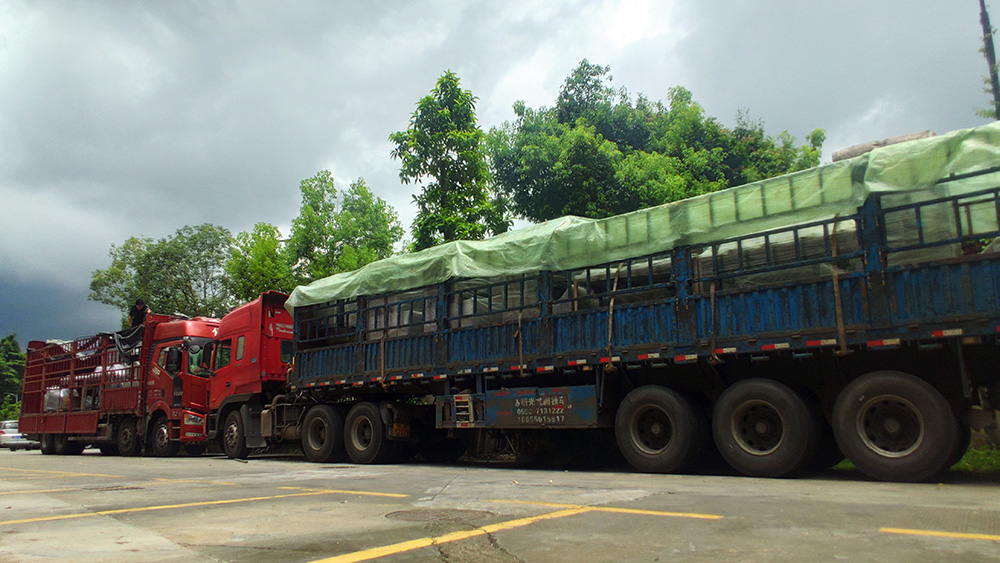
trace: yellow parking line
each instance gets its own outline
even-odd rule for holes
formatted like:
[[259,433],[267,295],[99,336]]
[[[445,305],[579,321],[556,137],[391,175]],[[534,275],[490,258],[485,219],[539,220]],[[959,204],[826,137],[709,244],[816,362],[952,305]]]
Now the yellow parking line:
[[555,508],[588,508],[595,511],[643,515],[647,515],[690,518],[716,520],[724,517],[720,515],[710,514],[692,513],[672,512],[622,508],[593,506],[589,506],[533,501],[511,500],[490,500],[489,502],[523,504],[552,507]]
[[352,491],[324,490],[320,490],[261,497],[255,497],[176,504],[119,509],[32,518],[3,521],[0,521],[0,526],[7,525],[64,520],[100,516],[185,508],[221,505],[288,498],[335,494],[374,494],[382,496],[400,496],[388,494]]
[[280,490],[296,490],[318,492],[333,493],[366,496],[374,496],[394,498],[405,498],[410,496],[406,494],[388,493],[364,491],[347,490],[316,489],[296,487],[276,487]]
[[205,480],[181,479],[155,478],[154,481],[160,483],[195,484],[205,484],[229,486],[235,486],[237,483]]
[[61,492],[78,491],[81,489],[75,488],[65,488],[61,489],[35,490],[20,491],[16,491],[0,492],[0,495],[34,494],[47,493]]
[[4,467],[0,467],[0,470],[27,473],[32,473],[55,474],[59,476],[65,476],[69,477],[74,476],[90,476],[101,477],[122,478],[122,475],[97,474],[89,473],[81,473],[60,471],[44,470],[36,470]]
[[964,533],[928,530],[902,529],[898,528],[880,528],[880,532],[893,534],[912,535],[949,538],[958,539],[969,539],[993,541],[1000,541],[1000,535]]
[[454,532],[440,536],[423,538],[370,549],[314,561],[313,563],[344,563],[365,561],[386,556],[405,552],[430,546],[443,544],[529,525],[541,521],[575,515],[592,511],[587,507],[580,507],[552,512],[532,517],[518,519],[485,526],[471,530]]
[[33,481],[49,479],[62,479],[67,476],[61,475],[50,475],[48,476],[28,476],[24,477],[4,478],[0,478],[0,482],[28,481]]

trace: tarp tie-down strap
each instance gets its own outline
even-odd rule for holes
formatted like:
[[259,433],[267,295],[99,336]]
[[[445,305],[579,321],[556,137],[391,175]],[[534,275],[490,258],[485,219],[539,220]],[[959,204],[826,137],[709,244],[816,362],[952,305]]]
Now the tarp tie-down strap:
[[385,340],[387,332],[387,326],[382,329],[381,337],[379,342],[380,354],[380,374],[378,383],[384,390],[385,386],[384,384],[385,370]]
[[837,354],[844,355],[848,353],[846,342],[846,331],[844,320],[843,308],[839,283],[839,269],[836,263],[836,259],[838,254],[838,247],[837,230],[839,214],[834,216],[833,226],[831,235],[832,239],[831,248],[832,259],[831,263],[833,290],[835,302],[835,314],[837,330],[837,336],[839,349]]
[[615,300],[619,279],[619,274],[625,262],[621,262],[616,269],[613,284],[611,297],[609,302],[608,317],[608,335],[607,344],[608,366],[612,366],[612,350],[613,328],[613,315]]
[[716,354],[716,338],[717,328],[716,305],[716,288],[715,281],[712,281],[710,287],[710,304],[711,324],[710,353],[709,362],[713,365],[717,365],[725,362]]
[[520,377],[524,377],[524,365],[523,348],[522,325],[522,311],[518,311],[516,338],[518,343],[518,369]]

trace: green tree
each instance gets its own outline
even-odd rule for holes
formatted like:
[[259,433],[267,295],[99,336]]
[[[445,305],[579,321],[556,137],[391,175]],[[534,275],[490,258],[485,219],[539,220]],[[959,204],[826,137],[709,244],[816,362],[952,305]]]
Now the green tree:
[[262,222],[256,224],[251,232],[241,232],[236,236],[225,267],[228,282],[233,298],[240,302],[251,301],[264,292],[271,290],[289,292],[296,286],[278,227]]
[[19,415],[20,409],[20,398],[24,371],[25,357],[14,333],[9,335],[0,340],[0,396],[3,400],[0,404],[0,420],[16,419]]
[[395,209],[382,199],[374,196],[364,180],[359,178],[342,197],[341,210],[337,217],[335,237],[339,240],[340,249],[336,261],[337,271],[351,271],[374,261],[389,257],[393,254],[395,245],[401,240],[405,233],[400,223]]
[[340,272],[353,270],[373,261],[388,257],[404,234],[395,210],[382,199],[375,197],[363,179],[353,182],[346,192],[338,195],[331,172],[325,170],[301,182],[302,204],[299,216],[292,221],[292,232],[286,247],[286,253],[295,281],[304,283]]
[[488,234],[496,234],[507,230],[511,224],[489,188],[490,175],[484,148],[484,133],[478,126],[475,113],[476,97],[468,90],[461,89],[458,76],[447,70],[439,79],[431,93],[420,100],[407,130],[394,133],[388,138],[397,145],[390,155],[401,162],[400,177],[403,182],[424,184],[422,192],[413,197],[419,209],[413,224],[414,250],[420,250],[445,242],[462,239],[481,239]]
[[585,58],[567,77],[553,108],[527,108],[522,101],[514,104],[515,121],[491,129],[486,141],[495,190],[509,199],[514,214],[537,222],[568,214],[602,217],[681,199],[817,165],[824,137],[822,129],[811,132],[806,145],[798,146],[786,131],[776,139],[765,135],[762,124],[748,119],[744,113],[738,115],[736,127],[730,130],[708,115],[683,86],[669,89],[667,102],[652,101],[641,95],[633,102],[626,89],[614,89],[605,83],[611,81],[610,68],[589,63]]
[[121,246],[112,245],[110,253],[112,261],[108,268],[93,271],[88,298],[127,311],[136,298],[142,298],[153,312],[193,316],[220,316],[226,313],[233,304],[225,274],[224,266],[232,241],[228,229],[208,224],[194,227],[184,226],[172,235],[155,241],[148,238],[131,237]]

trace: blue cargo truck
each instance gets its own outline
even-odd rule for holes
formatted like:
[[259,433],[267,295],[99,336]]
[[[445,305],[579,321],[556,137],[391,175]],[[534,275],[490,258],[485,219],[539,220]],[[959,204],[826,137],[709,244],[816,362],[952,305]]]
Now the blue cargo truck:
[[1000,396],[1000,258],[992,241],[1000,235],[1000,126],[987,126],[880,149],[855,159],[600,221],[567,217],[484,241],[451,243],[419,253],[395,257],[296,289],[286,304],[294,319],[295,358],[284,394],[269,398],[260,411],[260,435],[268,442],[299,440],[309,460],[382,463],[419,452],[429,459],[456,458],[475,437],[573,429],[612,429],[620,452],[640,472],[697,472],[701,460],[714,447],[735,470],[750,476],[785,477],[847,459],[872,478],[903,481],[927,480],[950,468],[968,448],[970,425],[992,415]]

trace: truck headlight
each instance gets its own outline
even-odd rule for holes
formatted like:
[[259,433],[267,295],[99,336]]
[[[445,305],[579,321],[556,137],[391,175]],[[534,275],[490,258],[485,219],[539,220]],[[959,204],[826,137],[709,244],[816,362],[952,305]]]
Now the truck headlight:
[[183,417],[183,424],[186,425],[203,426],[204,422],[204,417],[195,414],[185,413]]

